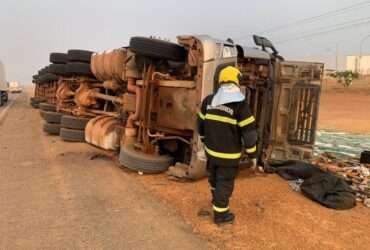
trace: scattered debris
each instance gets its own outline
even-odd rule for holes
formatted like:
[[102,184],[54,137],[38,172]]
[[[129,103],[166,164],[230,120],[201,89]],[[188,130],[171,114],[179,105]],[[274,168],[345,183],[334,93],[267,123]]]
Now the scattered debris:
[[363,151],[361,154],[360,161],[361,163],[366,164],[370,164],[370,151]]
[[109,159],[107,160],[111,159],[110,155],[105,154],[101,153],[95,153],[89,156],[89,160],[104,159]]
[[198,212],[198,217],[208,217],[212,215],[212,213],[208,210],[210,209],[205,208],[201,208]]
[[298,180],[293,180],[288,182],[290,186],[293,190],[297,192],[301,192],[301,186],[304,181],[303,179],[296,179]]
[[333,155],[329,153],[324,153],[320,155],[313,162],[321,167],[320,168],[326,171],[334,173],[344,178],[347,182],[351,183],[351,187],[356,191],[357,201],[363,203],[366,207],[370,207],[370,164],[362,164],[359,160],[355,158],[339,159]]

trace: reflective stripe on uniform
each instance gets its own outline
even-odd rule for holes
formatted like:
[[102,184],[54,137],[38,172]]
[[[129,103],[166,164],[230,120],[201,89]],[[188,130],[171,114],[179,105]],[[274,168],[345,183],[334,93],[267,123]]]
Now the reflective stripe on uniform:
[[206,152],[210,155],[217,158],[228,159],[239,159],[241,157],[241,153],[223,153],[214,151],[209,149],[210,148],[205,147]]
[[236,125],[238,120],[234,119],[228,117],[216,115],[210,114],[206,114],[205,118],[206,120],[210,120],[222,122],[227,123],[234,125]]
[[257,151],[257,147],[255,145],[254,147],[246,149],[247,153],[255,153]]
[[214,205],[213,206],[213,210],[219,213],[223,213],[228,211],[229,209],[229,207],[223,208],[218,207]]
[[200,119],[205,120],[205,115],[200,112],[198,112],[198,117],[199,115]]
[[254,122],[255,120],[256,119],[252,116],[249,116],[251,117],[244,119],[246,120],[243,120],[237,124],[241,127],[244,127]]

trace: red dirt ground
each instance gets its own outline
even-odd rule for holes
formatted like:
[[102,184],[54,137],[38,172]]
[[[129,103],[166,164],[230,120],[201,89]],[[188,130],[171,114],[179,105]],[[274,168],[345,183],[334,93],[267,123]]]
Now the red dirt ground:
[[[171,181],[164,175],[137,177],[142,181],[146,188],[164,201],[168,206],[172,207],[182,215],[186,222],[193,226],[194,232],[198,233],[207,239],[218,249],[370,249],[370,209],[360,205],[353,209],[344,211],[338,211],[326,208],[306,198],[302,194],[294,192],[286,182],[276,175],[260,176],[249,174],[248,170],[243,170],[236,181],[236,186],[230,206],[237,216],[235,224],[220,228],[212,224],[210,216],[204,217],[197,216],[200,209],[204,209],[211,212],[210,197],[207,180],[203,180],[191,183],[180,183]],[[322,94],[319,125],[320,129],[337,129],[345,131],[361,133],[370,133],[370,84],[361,82],[347,89],[333,83],[324,84]]]

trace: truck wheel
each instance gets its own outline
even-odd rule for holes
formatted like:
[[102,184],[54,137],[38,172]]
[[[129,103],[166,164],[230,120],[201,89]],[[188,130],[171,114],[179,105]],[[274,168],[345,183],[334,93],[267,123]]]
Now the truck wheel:
[[49,123],[60,124],[61,122],[61,120],[62,114],[57,112],[47,111],[42,111],[43,113],[43,117],[45,121]]
[[66,65],[64,64],[50,64],[49,67],[48,72],[56,75],[65,76],[66,74]]
[[31,97],[30,100],[30,105],[34,108],[38,108],[38,106],[39,102],[37,101],[35,97]]
[[64,141],[75,142],[85,142],[85,131],[83,130],[79,130],[64,128],[62,127],[60,130],[60,136]]
[[8,92],[5,92],[3,98],[4,96],[4,101],[5,103],[8,102],[8,97],[9,99]]
[[30,104],[33,108],[38,109],[39,107],[39,103],[35,102],[31,102],[31,104]]
[[48,60],[52,63],[57,64],[66,64],[68,61],[68,55],[64,53],[50,53],[49,59],[51,60]]
[[61,126],[64,128],[82,130],[84,130],[86,126],[90,119],[91,118],[87,118],[77,117],[67,115],[63,115],[61,119]]
[[173,163],[173,158],[167,155],[163,155],[159,156],[155,155],[151,155],[143,153],[134,149],[133,145],[125,146],[121,147],[119,158],[119,162],[122,166],[134,171],[146,173],[151,174],[161,173],[167,170]]
[[43,126],[43,131],[49,134],[54,135],[59,135],[60,131],[60,124],[49,123],[45,122]]
[[1,90],[0,93],[0,107],[4,105],[5,103],[3,100],[3,94]]
[[47,103],[40,103],[39,106],[40,109],[44,111],[49,111],[56,112],[56,105],[51,104]]
[[51,73],[47,73],[45,74],[40,77],[40,81],[43,82],[49,82],[58,81],[59,77],[56,75]]
[[156,39],[149,38],[143,37],[132,37],[130,41],[130,49],[134,52],[139,55],[156,58],[160,59],[164,59],[176,61],[184,61],[186,56],[186,51],[183,47],[174,43],[169,42]]
[[72,74],[74,75],[78,75],[93,76],[92,72],[90,68],[90,64],[86,63],[76,62],[70,62],[66,64],[66,73]]
[[91,61],[91,57],[94,52],[85,50],[69,50],[68,53],[68,61],[71,62],[82,62],[89,63],[89,65]]

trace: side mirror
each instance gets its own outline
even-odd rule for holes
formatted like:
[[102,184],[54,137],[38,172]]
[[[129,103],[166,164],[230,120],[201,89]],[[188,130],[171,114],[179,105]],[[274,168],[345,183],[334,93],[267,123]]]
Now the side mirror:
[[266,48],[268,48],[272,50],[274,55],[278,55],[279,54],[278,52],[273,45],[271,41],[264,37],[259,36],[255,35],[253,35],[253,39],[255,43],[257,46],[261,46],[264,51],[266,51]]

